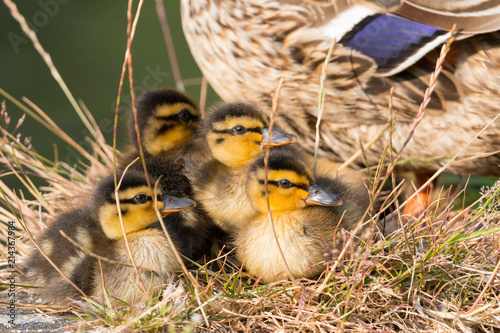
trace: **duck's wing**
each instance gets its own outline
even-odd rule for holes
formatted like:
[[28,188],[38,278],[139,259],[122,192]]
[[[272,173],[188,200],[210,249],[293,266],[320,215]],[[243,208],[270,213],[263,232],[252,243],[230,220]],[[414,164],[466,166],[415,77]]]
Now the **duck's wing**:
[[[275,11],[271,20],[275,23],[267,31],[278,36],[282,44],[282,52],[287,52],[291,70],[305,75],[304,79],[300,74],[294,77],[295,82],[288,84],[292,92],[289,97],[297,100],[297,104],[314,105],[310,94],[301,92],[308,83],[307,91],[316,89],[310,84],[319,82],[319,75],[333,38],[337,38],[337,46],[326,70],[327,84],[325,92],[327,103],[329,99],[339,101],[334,109],[325,110],[326,114],[333,112],[337,124],[350,125],[364,119],[378,123],[386,123],[386,114],[376,111],[376,105],[387,106],[387,95],[391,87],[395,86],[394,97],[398,107],[400,120],[412,120],[417,111],[430,80],[439,51],[432,51],[450,37],[449,32],[406,19],[397,15],[379,13],[372,6],[367,7],[354,4],[332,7],[307,4],[292,12]],[[459,101],[459,84],[452,72],[453,63],[443,70],[427,110],[446,110],[445,104]],[[308,117],[305,122],[309,123]]]
[[[414,64],[435,48],[444,43],[451,37],[449,31],[455,23],[461,39],[475,34],[500,30],[500,2],[496,0],[439,1],[423,0],[385,0],[351,0],[324,1],[316,0],[309,0],[302,3],[304,10],[299,10],[294,14],[278,13],[275,22],[284,22],[273,27],[276,30],[283,26],[282,35],[297,40],[294,32],[300,28],[302,45],[309,43],[314,44],[318,39],[333,40],[374,60],[377,66],[376,71],[379,76],[390,76],[401,72]],[[297,55],[306,54],[300,47],[293,47]],[[298,0],[281,0],[281,2],[297,4]],[[315,33],[303,28],[306,24],[309,28],[315,28]]]
[[404,0],[401,6],[396,12],[400,15],[410,19],[416,21],[443,29],[448,30],[456,23],[457,29],[463,34],[476,34],[496,31],[500,29],[500,1],[496,0],[458,0],[454,1],[442,0]]
[[[372,68],[365,65],[370,62],[375,65],[374,71],[381,76],[388,76],[396,74],[411,66],[433,49],[447,41],[450,36],[448,31],[424,24],[387,12],[388,9],[368,4],[368,6],[341,0],[332,2],[328,5],[318,4],[317,0],[312,3],[293,0],[280,0],[289,4],[293,3],[293,11],[270,10],[268,15],[263,17],[264,22],[276,24],[269,24],[269,32],[278,42],[282,40],[284,48],[290,51],[291,59],[310,67],[316,65],[320,62],[318,49],[324,49],[323,41],[329,46],[334,39],[342,47],[354,52],[340,52],[347,54],[350,63],[354,62],[353,68],[359,67],[366,68],[366,72],[370,75],[374,74]],[[362,65],[356,66],[356,60],[361,61]]]
[[[474,34],[492,32],[500,29],[500,2],[497,0],[389,0],[351,0],[356,4],[374,9],[380,13],[387,13],[392,12],[412,20],[446,30],[450,30],[455,23],[458,30],[465,34]],[[328,2],[328,0],[323,0],[323,2]]]

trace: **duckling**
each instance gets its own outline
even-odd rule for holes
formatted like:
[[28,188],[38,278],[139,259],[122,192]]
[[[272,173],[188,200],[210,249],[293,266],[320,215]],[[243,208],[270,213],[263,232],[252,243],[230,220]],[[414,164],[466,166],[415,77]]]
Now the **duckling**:
[[[352,230],[361,219],[370,202],[368,193],[362,184],[339,178],[332,178],[328,175],[319,176],[314,184],[311,171],[299,157],[290,150],[271,150],[268,165],[268,185],[269,203],[277,238],[293,278],[311,278],[321,273],[325,269],[320,263],[327,259],[323,254],[333,247],[335,234],[342,228]],[[248,200],[258,213],[250,220],[238,229],[234,238],[234,244],[237,258],[243,263],[248,273],[266,283],[290,277],[279,250],[269,219],[265,188],[265,180],[264,157],[260,157],[252,164],[247,174],[247,194]]]
[[[195,149],[193,142],[199,127],[201,114],[199,108],[193,100],[185,94],[175,89],[157,89],[145,92],[137,101],[137,112],[138,126],[148,175],[159,180],[159,185],[165,193],[182,198],[191,198],[193,195],[189,180],[185,175],[183,160],[180,157]],[[163,220],[169,227],[169,232],[172,237],[182,240],[181,253],[192,260],[200,259],[207,251],[214,235],[218,232],[215,226],[200,206],[194,209],[167,216]],[[133,116],[129,123],[129,136],[134,146],[132,150],[121,163],[118,170],[122,170],[139,155],[139,149]],[[143,163],[137,160],[129,169],[144,172]],[[160,222],[152,224],[151,228],[161,229]]]
[[[231,234],[240,221],[245,221],[253,212],[252,206],[246,201],[245,176],[245,170],[252,161],[263,152],[262,147],[266,145],[269,137],[268,122],[267,117],[259,110],[249,104],[238,102],[218,105],[202,123],[202,134],[206,148],[211,154],[193,161],[198,164],[191,168],[191,178],[196,201],[202,204],[208,214],[220,228]],[[285,145],[295,142],[297,136],[273,130],[269,146],[278,146]]]
[[[175,89],[167,89],[166,88],[146,91],[137,101],[137,122],[143,150],[146,159],[161,156],[165,154],[173,158],[182,152],[182,148],[193,138],[193,135],[199,127],[201,114],[197,104],[189,97],[185,94]],[[134,117],[131,115],[129,121],[129,135],[133,148],[120,163],[120,169],[123,169],[139,155],[138,139],[136,134]]]
[[[133,258],[140,271],[140,277],[146,286],[155,286],[163,284],[180,269],[180,264],[177,260],[172,249],[166,240],[164,233],[156,229],[145,229],[151,224],[158,220],[155,208],[160,211],[161,216],[192,208],[196,205],[192,200],[174,197],[155,192],[149,187],[143,173],[126,172],[117,193],[120,204],[118,212],[115,194],[114,176],[110,176],[104,179],[97,188],[90,202],[60,215],[49,227],[37,242],[44,253],[82,292],[89,296],[103,297],[104,285],[111,296],[129,302],[133,301],[142,295],[142,291],[132,285],[138,285],[136,273],[132,267],[119,265],[102,260],[103,282],[98,260],[74,245],[60,234],[61,230],[83,248],[97,255],[125,264],[130,265],[120,221],[120,213]],[[68,281],[61,276],[39,251],[34,251],[28,259],[25,268],[28,283],[41,287],[40,296],[51,304],[64,304],[68,298],[77,299],[82,296]],[[182,244],[179,239],[173,238],[174,244]]]

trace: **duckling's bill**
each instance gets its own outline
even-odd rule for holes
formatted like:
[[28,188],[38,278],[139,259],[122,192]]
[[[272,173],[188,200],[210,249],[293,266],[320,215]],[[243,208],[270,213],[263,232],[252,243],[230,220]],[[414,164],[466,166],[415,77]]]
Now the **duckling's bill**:
[[172,213],[173,213],[193,208],[197,205],[193,200],[184,198],[180,198],[168,195],[163,195],[161,203],[159,202],[158,204],[160,211],[161,216],[163,217]]
[[319,186],[315,184],[308,187],[308,192],[309,194],[305,201],[307,205],[331,206],[339,206],[343,204],[343,201],[341,197],[335,194],[329,192],[325,190]]
[[297,139],[296,135],[287,133],[284,133],[277,130],[272,130],[271,140],[269,142],[269,128],[265,128],[263,129],[262,130],[263,138],[260,144],[263,146],[268,146],[268,142],[271,147],[277,146],[281,146],[290,144],[295,143]]

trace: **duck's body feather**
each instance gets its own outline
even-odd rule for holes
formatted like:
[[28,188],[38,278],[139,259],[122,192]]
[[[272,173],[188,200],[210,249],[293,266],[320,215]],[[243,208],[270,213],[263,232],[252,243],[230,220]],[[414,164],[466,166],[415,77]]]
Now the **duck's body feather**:
[[[322,66],[335,33],[338,45],[328,66],[322,129],[322,156],[335,161],[345,161],[386,127],[389,119],[389,90],[394,87],[393,104],[396,115],[396,126],[392,141],[395,150],[399,151],[409,132],[421,103],[438,55],[436,45],[446,40],[450,22],[459,22],[458,30],[473,25],[464,21],[485,22],[479,32],[491,31],[474,36],[478,31],[463,32],[452,46],[423,119],[401,158],[421,159],[433,157],[453,157],[492,119],[500,112],[500,58],[499,1],[436,2],[424,0],[406,1],[403,7],[394,0],[381,10],[385,1],[330,1],[326,2],[291,0],[272,1],[266,0],[182,0],[183,28],[194,57],[209,82],[224,100],[243,95],[263,109],[271,107],[272,96],[279,78],[285,78],[280,95],[277,123],[282,129],[299,135],[304,146],[311,152],[314,146],[318,96]],[[447,171],[455,173],[470,173],[478,175],[500,175],[500,153],[482,159],[464,159],[453,164]],[[500,151],[500,121],[498,120],[464,151],[463,155]],[[434,14],[422,24],[429,24],[448,13],[448,20],[440,20],[445,26],[416,28],[420,24],[397,15],[398,10],[405,10],[407,5],[417,5],[427,13]],[[399,166],[399,170],[413,170],[421,172],[433,172],[446,163],[446,158],[430,162],[416,161]],[[377,164],[389,136],[387,130],[367,152],[369,165]],[[412,34],[405,35],[391,25],[408,22]],[[391,33],[381,39],[378,31]],[[398,50],[396,39],[404,42]],[[355,28],[366,34],[359,36]],[[376,37],[368,39],[370,31]]]

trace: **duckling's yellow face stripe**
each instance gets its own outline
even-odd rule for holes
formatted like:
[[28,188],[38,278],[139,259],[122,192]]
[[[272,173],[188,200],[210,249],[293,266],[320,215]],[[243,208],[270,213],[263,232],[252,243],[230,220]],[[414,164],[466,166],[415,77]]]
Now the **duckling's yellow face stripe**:
[[242,126],[248,129],[253,128],[259,128],[261,129],[267,126],[261,121],[252,117],[244,116],[238,117],[230,117],[216,123],[212,124],[212,128],[216,131],[223,131],[227,130],[232,129],[237,126]]
[[193,116],[200,116],[198,110],[191,105],[186,103],[175,103],[177,104],[167,105],[162,105],[156,109],[155,113],[155,117],[159,118],[160,117],[168,117],[176,115],[178,115],[181,111],[186,110]]
[[200,116],[198,110],[191,105],[184,103],[178,103],[171,105],[163,105],[157,108],[153,116],[149,119],[143,131],[143,146],[150,155],[157,155],[176,148],[187,142],[191,137],[199,123],[192,121]]
[[[271,181],[278,181],[283,179],[287,179],[288,180],[292,183],[297,185],[299,184],[303,184],[306,186],[310,186],[309,181],[307,176],[297,174],[296,172],[289,170],[269,170],[268,173],[268,180]],[[261,170],[262,173],[265,170]]]
[[251,117],[242,116],[229,118],[212,124],[212,128],[207,134],[207,141],[214,157],[221,162],[229,166],[238,166],[249,162],[262,151],[260,144],[263,138],[262,130],[266,125],[259,120]]
[[[288,170],[269,170],[268,177],[268,190],[270,207],[271,211],[290,211],[300,209],[306,207],[305,200],[308,196],[308,191],[309,181],[307,176],[297,174],[296,172]],[[253,177],[250,179],[249,190],[252,202],[259,212],[264,213],[268,210],[264,184],[265,174],[264,169],[260,169],[255,172]],[[290,184],[282,188],[282,180],[284,184]]]
[[[149,187],[145,186],[142,186],[138,187],[128,188],[122,191],[118,191],[118,198],[120,201],[131,200],[139,193],[143,193],[151,197],[152,193]],[[112,198],[115,199],[115,195],[113,193]]]
[[[119,208],[121,212],[123,224],[125,229],[125,233],[135,232],[143,229],[158,220],[155,209],[152,191],[146,185],[141,187],[129,188],[118,192],[118,198],[120,203]],[[111,239],[119,239],[123,238],[123,234],[121,226],[118,208],[116,203],[108,202],[101,207],[99,214],[99,220],[106,236]],[[163,203],[158,194],[157,206],[160,211],[163,207]]]

